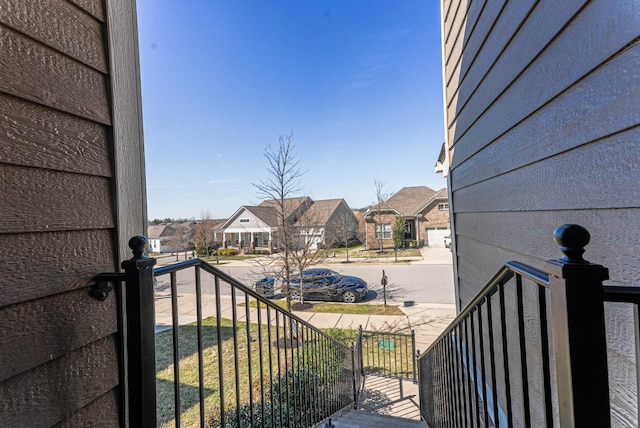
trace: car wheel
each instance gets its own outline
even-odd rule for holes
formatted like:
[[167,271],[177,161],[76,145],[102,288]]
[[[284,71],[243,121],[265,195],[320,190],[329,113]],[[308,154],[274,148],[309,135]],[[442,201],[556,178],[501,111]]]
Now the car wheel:
[[346,303],[355,303],[357,299],[357,298],[355,293],[351,291],[348,291],[343,294],[343,301]]
[[297,290],[290,290],[289,296],[290,294],[290,299],[295,301],[299,301],[301,300],[300,296],[300,292]]

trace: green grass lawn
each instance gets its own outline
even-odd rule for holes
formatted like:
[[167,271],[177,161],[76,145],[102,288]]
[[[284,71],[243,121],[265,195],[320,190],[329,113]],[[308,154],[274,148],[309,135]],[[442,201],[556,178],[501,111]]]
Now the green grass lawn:
[[[249,324],[237,321],[235,327],[230,319],[220,319],[222,361],[219,361],[218,331],[216,318],[212,317],[203,320],[203,369],[204,375],[205,413],[208,423],[219,419],[221,405],[229,412],[236,408],[238,402],[243,405],[251,400],[255,402],[269,401],[269,390],[288,371],[302,368],[321,373],[325,382],[330,382],[332,374],[325,367],[333,366],[339,372],[343,363],[329,363],[318,357],[318,349],[335,360],[337,353],[326,353],[327,346],[321,337],[309,339],[301,345],[283,347],[283,343],[297,343],[282,326]],[[197,328],[195,323],[178,327],[180,411],[182,426],[199,426],[199,364],[197,344]],[[158,424],[162,427],[175,426],[174,409],[175,366],[173,361],[173,331],[169,330],[156,334],[156,362],[157,410]],[[353,338],[353,333],[342,333],[335,329],[331,332],[344,342]],[[220,382],[219,363],[223,368],[223,383]],[[351,361],[351,357],[344,356],[345,361]],[[221,389],[224,398],[221,403]]]
[[[386,306],[379,304],[374,304],[358,303],[354,304],[338,303],[328,303],[306,302],[303,304],[296,302],[292,302],[292,311],[328,313],[351,314],[378,315],[405,315],[402,310],[395,306]],[[273,299],[272,302],[286,310],[286,299]],[[256,308],[256,301],[250,301],[250,307]],[[243,303],[238,306],[243,306]]]

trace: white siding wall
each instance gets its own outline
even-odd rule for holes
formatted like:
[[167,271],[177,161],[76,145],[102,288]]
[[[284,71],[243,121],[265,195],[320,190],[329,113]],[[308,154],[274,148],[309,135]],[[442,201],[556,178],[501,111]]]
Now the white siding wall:
[[[584,258],[610,268],[610,284],[640,286],[640,126],[640,4],[637,0],[555,1],[451,1],[443,3],[443,27],[446,133],[451,168],[449,174],[456,257],[456,280],[461,306],[467,303],[506,260],[519,260],[541,268],[544,260],[562,256],[551,235],[557,225],[576,222],[590,230],[592,238]],[[631,311],[611,304],[606,313],[616,331],[610,344],[613,383],[617,383],[613,401],[615,422],[624,426],[636,424],[635,381],[626,373],[633,363]]]

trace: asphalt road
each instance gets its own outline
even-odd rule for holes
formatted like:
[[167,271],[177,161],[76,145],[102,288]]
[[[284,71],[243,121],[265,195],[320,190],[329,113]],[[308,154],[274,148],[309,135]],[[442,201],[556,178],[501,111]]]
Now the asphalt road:
[[[383,269],[389,281],[385,288],[388,302],[396,302],[413,301],[417,303],[454,303],[453,270],[450,264],[437,265],[431,264],[363,264],[351,263],[349,264],[332,264],[317,267],[327,267],[343,274],[357,276],[365,280],[369,284],[370,292],[365,301],[383,302],[384,296],[381,281]],[[251,286],[258,280],[265,276],[264,270],[257,266],[238,266],[222,264],[216,267],[245,284]],[[191,292],[195,291],[193,268],[177,273],[178,291]],[[202,271],[202,292],[208,294],[214,293],[215,288],[213,276]],[[169,287],[169,276],[158,277],[157,287],[162,290]],[[221,285],[221,294],[230,294],[229,286]]]

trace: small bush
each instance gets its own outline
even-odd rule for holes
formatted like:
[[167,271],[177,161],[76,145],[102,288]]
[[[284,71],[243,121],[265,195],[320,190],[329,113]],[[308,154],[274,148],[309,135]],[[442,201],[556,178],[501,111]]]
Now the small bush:
[[268,255],[269,253],[269,251],[268,250],[260,249],[255,249],[251,251],[251,254],[258,255]]
[[218,249],[218,255],[221,256],[233,256],[237,255],[237,250],[232,248],[220,248],[222,249]]

